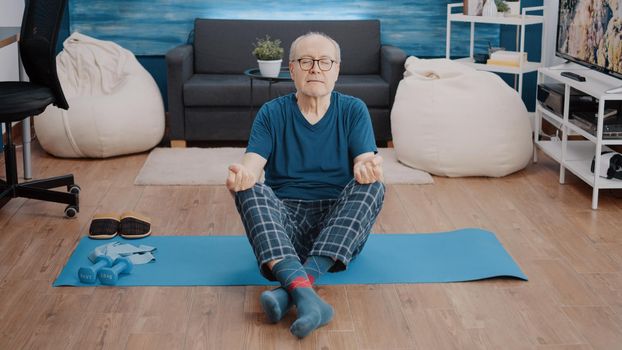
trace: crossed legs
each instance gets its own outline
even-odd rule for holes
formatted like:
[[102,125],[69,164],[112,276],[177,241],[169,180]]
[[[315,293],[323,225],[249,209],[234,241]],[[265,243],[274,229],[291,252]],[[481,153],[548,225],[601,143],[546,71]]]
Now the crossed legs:
[[[380,183],[362,185],[353,180],[344,188],[338,199],[310,201],[281,200],[277,198],[269,187],[258,183],[251,189],[236,193],[236,205],[241,216],[250,243],[257,258],[262,274],[270,280],[278,280],[282,287],[262,293],[260,301],[271,322],[278,322],[293,304],[297,307],[297,319],[289,330],[297,336],[304,337],[316,328],[329,322],[333,314],[332,307],[324,302],[312,289],[312,285],[321,275],[329,270],[333,272],[344,270],[349,262],[362,250],[370,231],[381,208],[384,196],[384,185]],[[304,268],[300,261],[305,262]]]

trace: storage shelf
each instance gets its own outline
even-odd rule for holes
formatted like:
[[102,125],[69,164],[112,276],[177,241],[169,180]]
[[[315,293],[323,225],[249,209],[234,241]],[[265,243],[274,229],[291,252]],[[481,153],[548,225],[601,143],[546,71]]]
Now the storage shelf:
[[543,23],[543,17],[534,15],[502,16],[473,16],[455,13],[450,15],[449,18],[450,21],[460,22],[479,23],[497,24],[510,25],[517,25],[515,26],[538,24]]
[[[555,127],[555,128],[560,129],[564,123],[563,124],[563,119],[549,110],[543,107],[537,102],[536,105],[536,110],[542,113],[542,117]],[[575,136],[580,135],[572,130],[569,131],[572,131],[568,134],[571,136]]]
[[536,110],[537,112],[541,112],[543,117],[557,128],[560,129],[563,124],[563,120],[562,118],[551,111],[541,106],[539,102],[537,103],[536,104]]
[[598,142],[597,141],[597,137],[579,126],[573,123],[572,120],[569,120],[569,123],[566,124],[569,130],[581,136],[594,143]]
[[516,67],[496,65],[487,64],[475,63],[471,57],[464,57],[466,58],[455,59],[455,61],[468,65],[478,70],[496,72],[502,73],[517,74],[533,72],[537,71],[541,64],[540,62],[528,62],[524,63],[522,67]]
[[[590,141],[568,141],[566,150],[564,166],[575,175],[591,186],[594,186],[594,173],[591,172],[591,163],[595,153],[595,144]],[[535,144],[546,154],[558,162],[561,162],[562,141],[539,141]],[[598,187],[608,189],[618,189],[622,188],[622,180],[601,178],[598,179]],[[603,151],[612,151],[607,147],[603,147]]]
[[[587,94],[595,97],[599,99],[610,100],[622,100],[622,93],[614,94],[607,94],[605,91],[617,86],[622,86],[622,80],[614,78],[598,72],[573,63],[567,63],[558,66],[547,68],[542,68],[538,71],[545,76],[552,78],[557,81],[568,85]],[[565,71],[571,71],[585,77],[587,81],[581,82],[561,76],[561,72]]]
[[560,163],[561,161],[561,141],[539,141],[535,143],[545,154],[552,158],[557,162]]
[[614,139],[603,139],[603,145],[610,145],[615,146],[622,145],[622,139],[617,139],[618,138]]
[[[542,117],[550,123],[555,127],[559,129],[564,125],[563,119],[559,116],[544,107],[538,102],[536,105],[537,112],[542,112]],[[593,134],[573,123],[571,118],[567,124],[566,124],[570,132],[570,135],[578,135],[584,137],[593,143],[597,143],[597,137]],[[622,145],[622,138],[617,138],[613,139],[603,139],[602,142],[603,145]]]
[[[534,141],[537,147],[560,164],[560,183],[564,182],[565,170],[570,171],[589,185],[593,187],[592,196],[592,209],[597,209],[599,189],[622,189],[622,180],[605,178],[600,176],[600,167],[592,173],[591,168],[592,160],[600,156],[602,151],[613,151],[607,146],[616,145],[622,145],[622,139],[602,139],[597,132],[593,134],[574,123],[573,119],[569,119],[570,113],[568,104],[570,88],[574,88],[598,99],[598,108],[603,111],[607,100],[622,100],[622,94],[607,94],[606,91],[620,85],[620,80],[605,75],[596,71],[588,70],[578,65],[572,63],[549,68],[538,68],[538,84],[550,81],[564,84],[564,99],[566,103],[563,114],[565,118],[558,115],[547,109],[538,102],[536,108]],[[549,141],[543,141],[539,140],[542,119],[547,120],[562,132],[561,140]],[[561,76],[562,71],[580,71],[580,74],[586,77],[585,82],[581,82]],[[585,140],[567,140],[572,133],[582,136]],[[599,112],[596,120],[603,120],[603,115]],[[538,154],[534,153],[534,162]],[[562,155],[565,146],[566,153]]]
[[455,22],[470,23],[469,57],[457,59],[455,61],[465,64],[477,70],[501,73],[513,74],[517,76],[518,83],[515,87],[521,97],[522,96],[523,78],[523,74],[537,71],[541,66],[541,62],[524,62],[521,67],[516,67],[476,63],[473,61],[475,36],[475,23],[495,25],[512,25],[516,27],[516,39],[518,44],[520,38],[520,45],[517,45],[517,51],[522,55],[525,51],[525,36],[526,26],[537,24],[544,25],[544,15],[530,15],[526,14],[540,11],[544,12],[544,6],[528,7],[522,8],[522,15],[512,16],[477,16],[467,15],[453,11],[464,7],[463,1],[459,3],[452,3],[447,5],[447,16],[446,25],[447,29],[446,38],[446,59],[451,59],[451,25]]

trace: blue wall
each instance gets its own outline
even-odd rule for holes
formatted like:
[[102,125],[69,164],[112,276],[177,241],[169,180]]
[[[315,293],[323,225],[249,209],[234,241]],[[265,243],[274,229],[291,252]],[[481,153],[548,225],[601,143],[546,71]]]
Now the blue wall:
[[[444,45],[438,45],[445,42],[446,13],[447,3],[457,0],[392,0],[303,0],[295,1],[263,0],[260,7],[253,0],[185,0],[181,1],[161,0],[74,0],[69,3],[70,29],[103,40],[112,41],[131,51],[136,55],[162,55],[172,48],[186,42],[195,18],[236,19],[250,19],[327,20],[378,19],[381,23],[381,39],[383,43],[397,46],[414,55],[440,56],[444,54]],[[499,29],[494,26],[488,26],[482,29],[481,36],[497,42]],[[467,52],[464,48],[468,42],[468,36],[457,34],[453,40],[458,43],[458,51]]]
[[[432,39],[421,40],[425,35],[409,33],[407,28],[393,20],[381,20],[383,27],[383,42],[395,41],[397,37],[390,38],[386,33],[396,34],[399,29],[405,31],[408,44],[392,43],[403,48],[410,55],[416,55],[422,57],[439,57],[444,56],[445,40],[445,15],[447,2],[457,2],[456,0],[442,1],[442,7],[434,0],[429,1],[436,3],[434,11],[442,12],[434,17],[429,16],[428,23],[434,23],[437,27],[440,23],[438,17],[442,17],[441,32],[437,28],[430,32]],[[486,26],[489,28],[479,29],[476,44],[476,50],[481,51],[487,46],[490,40],[494,46],[499,43],[510,50],[514,47],[515,35],[515,26],[501,26],[501,30],[496,29],[495,26]],[[153,76],[161,92],[166,106],[167,106],[166,73],[166,63],[163,55],[136,55],[137,59]],[[452,25],[452,55],[466,55],[468,47],[468,24],[457,23]],[[535,60],[540,54],[540,40],[541,26],[532,26],[528,29],[526,45],[531,60]],[[529,109],[533,110],[535,95],[535,74],[531,73],[525,76],[523,91],[523,97]],[[62,42],[70,35],[70,13],[68,7],[64,17],[59,38],[59,50],[62,49]],[[402,6],[415,6],[416,1],[407,1],[395,2],[391,1],[391,5],[394,9],[398,9]],[[522,0],[522,6],[541,6],[542,0]],[[513,76],[503,78],[510,83],[513,83]],[[417,41],[427,42],[427,45],[418,45]],[[424,26],[413,19],[414,23],[418,23],[418,27]],[[255,3],[249,0],[243,0],[249,4]],[[221,7],[226,7],[230,4],[225,2]],[[70,0],[70,7],[72,2],[85,0]],[[418,6],[422,6],[422,2],[418,2]],[[431,44],[436,43],[433,50]],[[384,1],[376,1],[377,4]],[[388,26],[391,30],[385,30]],[[364,2],[368,4],[374,2]]]
[[[525,42],[525,50],[528,54],[529,61],[539,61],[541,58],[542,25],[531,25],[526,27]],[[522,97],[529,111],[535,111],[536,78],[537,72],[524,74],[523,87],[523,92]],[[516,43],[516,26],[501,26],[500,41],[501,46],[509,50],[517,50]],[[521,0],[521,7],[543,6],[543,0]],[[501,74],[505,81],[512,86],[514,86],[514,75]],[[531,14],[542,14],[542,11],[530,13]],[[516,83],[518,84],[518,79]]]

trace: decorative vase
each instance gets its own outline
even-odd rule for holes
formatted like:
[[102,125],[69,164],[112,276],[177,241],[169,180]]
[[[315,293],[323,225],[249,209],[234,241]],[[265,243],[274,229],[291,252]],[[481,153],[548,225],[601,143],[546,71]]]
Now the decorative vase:
[[278,77],[280,72],[281,67],[282,59],[280,60],[257,60],[260,72],[262,76],[267,77]]
[[483,0],[463,0],[463,14],[473,16],[481,16],[482,12],[483,2]]
[[482,15],[485,16],[497,16],[497,12],[498,12],[496,4],[495,5],[495,0],[487,0],[483,8]]

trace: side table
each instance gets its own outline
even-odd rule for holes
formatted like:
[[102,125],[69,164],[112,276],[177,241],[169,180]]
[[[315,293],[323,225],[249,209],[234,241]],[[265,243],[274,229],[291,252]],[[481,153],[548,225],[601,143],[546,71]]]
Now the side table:
[[277,77],[267,77],[260,74],[259,68],[251,68],[244,71],[244,74],[249,77],[250,81],[250,88],[249,104],[250,106],[249,113],[252,117],[253,108],[254,106],[254,102],[253,91],[254,91],[253,82],[255,80],[260,80],[268,82],[268,98],[271,99],[271,89],[272,85],[281,82],[288,81],[292,81],[289,71],[288,67],[283,67]]

